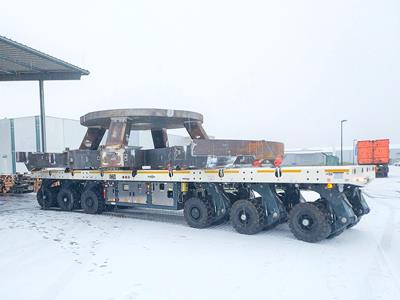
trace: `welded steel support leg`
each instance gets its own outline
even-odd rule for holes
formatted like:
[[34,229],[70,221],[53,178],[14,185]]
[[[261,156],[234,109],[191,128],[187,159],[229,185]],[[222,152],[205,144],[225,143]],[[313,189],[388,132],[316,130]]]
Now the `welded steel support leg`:
[[187,121],[189,122],[185,122],[184,125],[189,134],[191,138],[195,140],[198,139],[209,139],[209,138],[201,123],[199,122],[195,122]]
[[169,146],[168,139],[168,137],[166,129],[165,128],[163,129],[151,129],[151,131],[154,147],[156,149],[161,148],[165,148]]
[[255,191],[261,195],[263,203],[266,209],[266,217],[267,215],[266,221],[265,228],[269,228],[274,226],[287,220],[287,213],[281,201],[276,193],[273,189],[273,186],[270,184],[252,184],[251,187],[252,190]]
[[40,103],[40,111],[41,131],[41,147],[42,152],[46,152],[46,131],[45,116],[45,112],[44,93],[44,89],[43,80],[39,80]]
[[332,231],[331,236],[342,231],[353,224],[357,221],[357,217],[353,210],[351,205],[344,192],[339,190],[338,186],[334,186],[331,190],[327,188],[322,185],[313,185],[312,189],[320,194],[321,198],[326,200],[329,209],[333,216],[332,225]]
[[210,183],[205,185],[205,188],[209,196],[210,195],[211,196],[213,205],[215,209],[215,217],[214,224],[216,223],[218,224],[223,222],[224,221],[228,220],[231,206],[231,202],[224,192],[222,184],[216,183]]
[[83,139],[79,149],[82,150],[96,150],[98,149],[106,131],[106,129],[93,127],[91,128],[89,127]]
[[347,198],[352,206],[352,208],[356,216],[359,218],[364,215],[369,213],[370,209],[359,187],[349,186],[348,185],[345,189],[345,193]]

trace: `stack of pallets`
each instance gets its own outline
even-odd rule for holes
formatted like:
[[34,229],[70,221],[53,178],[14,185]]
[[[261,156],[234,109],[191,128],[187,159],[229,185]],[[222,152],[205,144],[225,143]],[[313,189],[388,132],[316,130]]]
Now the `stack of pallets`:
[[0,193],[8,193],[11,191],[14,184],[14,180],[13,176],[9,175],[0,175]]

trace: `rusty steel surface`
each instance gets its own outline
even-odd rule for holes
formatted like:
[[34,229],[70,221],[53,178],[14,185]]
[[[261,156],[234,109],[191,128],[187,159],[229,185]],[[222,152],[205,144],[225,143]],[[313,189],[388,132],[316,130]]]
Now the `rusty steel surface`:
[[193,149],[192,151],[194,156],[204,156],[208,155],[217,156],[254,156],[254,160],[267,160],[272,161],[279,157],[283,157],[284,153],[284,147],[283,143],[268,141],[240,140],[205,140],[197,139],[192,141]]
[[184,128],[185,122],[196,122],[202,124],[203,122],[203,116],[200,114],[195,112],[179,110],[155,109],[117,109],[113,110],[108,110],[91,112],[81,117],[80,121],[83,126],[90,127],[99,127],[108,129],[113,118],[128,118],[131,122],[131,130],[136,130],[167,129],[171,129]]

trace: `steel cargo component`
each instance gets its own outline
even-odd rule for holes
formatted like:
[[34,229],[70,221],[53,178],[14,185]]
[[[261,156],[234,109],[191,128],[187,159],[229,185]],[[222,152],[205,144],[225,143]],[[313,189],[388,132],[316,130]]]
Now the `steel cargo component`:
[[206,156],[210,155],[215,156],[250,156],[254,157],[254,160],[265,160],[274,161],[279,156],[283,157],[284,147],[282,143],[267,141],[236,140],[204,140],[199,139],[193,140],[192,147],[192,152],[193,156]]
[[85,115],[80,118],[80,121],[83,126],[90,127],[99,127],[109,129],[112,118],[126,118],[132,121],[131,130],[144,130],[159,129],[163,128],[168,129],[173,129],[184,128],[184,122],[195,122],[201,125],[203,122],[203,117],[201,114],[194,112],[178,110],[154,109],[116,109],[114,110],[108,110],[92,112]]
[[[209,139],[202,125],[204,117],[198,113],[188,111],[156,109],[119,109],[93,112],[82,116],[80,121],[82,125],[88,127],[87,131],[78,150],[67,150],[62,153],[19,153],[17,161],[26,163],[28,170],[51,168],[80,169],[141,169],[145,166],[155,169],[180,169],[211,168],[228,166],[232,167],[248,164],[255,160],[272,162],[277,158],[283,156],[284,148],[282,143],[266,141],[240,140],[225,140]],[[151,132],[155,149],[145,150],[128,146],[129,137],[132,130],[147,130]],[[169,147],[167,129],[185,128],[192,139],[192,143],[186,147]],[[106,132],[107,134],[105,145],[99,146]]]

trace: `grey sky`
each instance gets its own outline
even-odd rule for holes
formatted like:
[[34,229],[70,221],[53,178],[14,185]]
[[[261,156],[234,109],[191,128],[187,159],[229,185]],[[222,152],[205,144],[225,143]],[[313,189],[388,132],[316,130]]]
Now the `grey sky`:
[[[345,143],[351,145],[353,139],[391,138],[392,143],[400,143],[399,105],[400,91],[400,1],[353,1],[347,0],[325,1],[266,1],[222,1],[154,0],[132,1],[48,1],[8,1],[2,4],[0,15],[0,34],[89,70],[91,74],[80,81],[45,82],[47,115],[76,118],[90,111],[114,108],[153,107],[194,110],[204,114],[206,131],[219,138],[243,138],[270,139],[285,142],[287,147],[302,147],[339,145],[340,139],[340,118],[349,119],[345,126]],[[1,117],[13,117],[38,114],[38,82],[12,83],[0,82]]]

